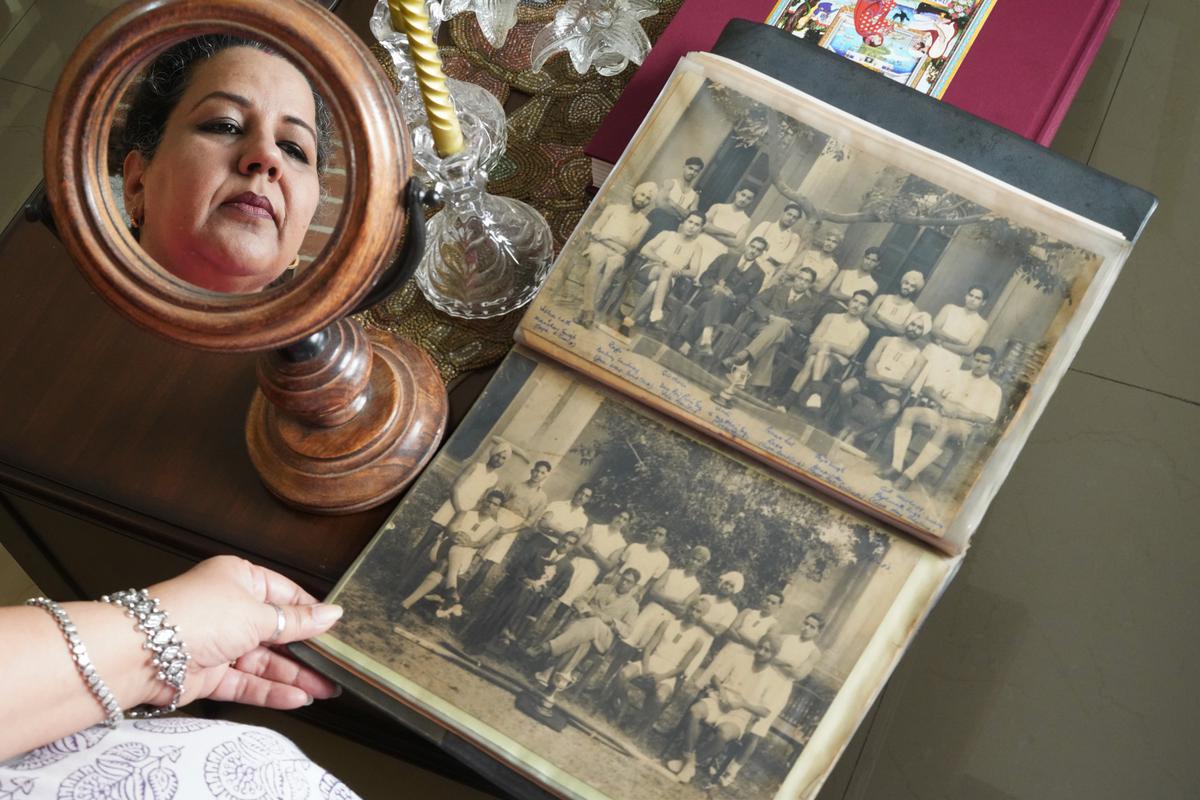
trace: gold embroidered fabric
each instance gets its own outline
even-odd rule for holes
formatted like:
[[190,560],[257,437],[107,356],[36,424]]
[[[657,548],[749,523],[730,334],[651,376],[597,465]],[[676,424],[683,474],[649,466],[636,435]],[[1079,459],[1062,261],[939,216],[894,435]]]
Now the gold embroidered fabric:
[[[541,73],[530,69],[532,36],[552,20],[562,1],[549,3],[521,2],[516,26],[510,31],[504,47],[497,50],[486,41],[470,13],[449,21],[442,37],[450,40],[441,50],[447,75],[485,87],[507,106],[514,92],[529,99],[509,114],[508,150],[490,174],[489,191],[520,199],[537,208],[548,220],[559,250],[590,203],[591,162],[582,151],[634,72],[633,65],[617,76],[604,78],[593,70],[582,76],[574,72],[566,55],[554,56]],[[411,280],[391,296],[362,315],[362,322],[388,330],[418,344],[432,356],[448,386],[467,372],[499,361],[512,346],[512,336],[524,309],[490,320],[462,320],[436,311]],[[641,22],[652,42],[657,39],[683,0],[659,0],[660,13]],[[371,49],[395,83],[387,52],[375,44]]]

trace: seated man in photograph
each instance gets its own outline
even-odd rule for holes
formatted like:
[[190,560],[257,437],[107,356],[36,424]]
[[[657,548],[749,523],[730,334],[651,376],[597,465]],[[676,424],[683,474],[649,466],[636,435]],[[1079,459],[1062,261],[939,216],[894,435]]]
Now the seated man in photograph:
[[758,237],[766,241],[766,250],[760,265],[764,272],[765,279],[769,279],[793,261],[799,251],[801,238],[796,229],[796,224],[803,215],[803,209],[798,203],[787,203],[779,220],[774,222],[764,220],[753,229],[750,234],[751,239]]
[[[739,658],[720,672],[713,672],[702,697],[689,708],[682,757],[667,762],[667,768],[676,774],[679,782],[688,783],[694,778],[699,764],[709,766],[715,757],[731,742],[738,741],[755,722],[770,715],[772,710],[768,702],[778,683],[778,675],[773,664],[781,643],[769,635],[759,641],[751,658]],[[705,728],[711,729],[711,735],[701,743]]]
[[462,633],[464,650],[469,653],[479,653],[489,646],[501,651],[511,647],[524,635],[550,599],[550,595],[564,573],[570,570],[569,558],[574,553],[579,542],[579,535],[571,530],[554,542],[546,542],[524,553],[522,560],[514,562],[492,596],[471,607],[472,620]]
[[437,564],[416,589],[400,605],[406,612],[440,584],[444,585],[438,617],[461,616],[461,601],[458,590],[458,581],[470,566],[479,550],[492,542],[501,532],[497,519],[498,513],[506,497],[500,490],[492,490],[487,493],[477,509],[457,512],[445,528],[444,555],[439,554]]
[[748,385],[764,390],[771,385],[774,368],[774,357],[779,347],[797,336],[808,335],[816,325],[818,314],[823,301],[812,289],[815,273],[810,268],[802,268],[794,273],[785,273],[780,283],[762,292],[752,300],[749,307],[755,318],[749,329],[753,337],[747,345],[722,362],[723,367],[731,371],[744,364],[750,364]]
[[839,412],[834,419],[839,427],[837,437],[852,444],[858,436],[876,432],[899,414],[904,395],[913,385],[925,367],[926,361],[922,353],[922,340],[933,324],[929,314],[918,312],[909,319],[903,336],[888,336],[879,340],[871,351],[864,366],[863,374],[846,379],[839,385],[837,401]]
[[697,310],[689,326],[680,333],[686,341],[680,351],[687,355],[693,342],[697,343],[699,356],[713,356],[712,341],[716,326],[732,320],[760,291],[765,275],[761,263],[768,244],[763,237],[752,237],[742,253],[729,253],[718,257],[700,277],[700,293],[692,304]]
[[[644,709],[638,726],[639,733],[653,724],[661,707],[672,695],[678,680],[700,652],[708,633],[699,622],[709,610],[709,601],[699,597],[688,606],[681,619],[672,617],[661,622],[646,645],[641,658],[631,661],[619,671],[610,703],[618,723],[626,710],[631,707]],[[638,702],[636,694],[644,694],[644,705]]]
[[[816,240],[817,246],[801,252],[800,256],[783,270],[783,274],[806,268],[812,270],[814,276],[812,290],[818,294],[825,294],[840,270],[834,254],[842,243],[843,235],[840,230],[831,229],[820,234]],[[775,277],[776,282],[781,276],[778,272]],[[775,285],[770,280],[768,286]]]
[[497,487],[501,469],[513,455],[513,447],[506,441],[495,441],[486,453],[486,457],[468,464],[452,483],[448,497],[434,514],[427,531],[409,554],[417,558],[424,558],[436,540],[456,513],[476,508],[487,491]]
[[771,726],[788,703],[795,683],[807,677],[820,660],[821,652],[815,640],[824,626],[824,619],[817,613],[807,615],[798,633],[776,636],[778,647],[772,662],[775,674],[771,679],[764,698],[764,704],[770,713],[755,720],[742,737],[742,744],[737,754],[719,777],[719,785],[728,787],[735,781],[740,770],[754,754],[760,742],[768,736]]
[[583,483],[578,486],[569,500],[559,500],[548,503],[534,524],[520,533],[513,549],[515,558],[523,560],[527,557],[530,550],[539,550],[558,541],[566,532],[573,532],[580,538],[590,522],[585,507],[594,494],[590,485]]
[[878,284],[873,275],[880,262],[880,249],[876,247],[868,247],[864,252],[862,260],[857,268],[848,268],[840,270],[829,287],[829,297],[845,307],[856,292],[864,291],[874,297],[878,291]]
[[548,655],[555,660],[550,666],[535,675],[535,680],[544,685],[549,685],[554,671],[565,676],[569,682],[574,682],[574,671],[580,662],[591,652],[606,653],[612,645],[616,637],[628,634],[638,613],[639,608],[634,590],[641,576],[634,567],[620,573],[615,584],[598,584],[590,589],[573,603],[579,617],[567,625],[562,633],[528,650],[526,654],[533,660]]
[[577,553],[572,559],[572,575],[568,586],[558,599],[561,604],[570,605],[594,585],[601,576],[608,573],[619,565],[622,552],[627,545],[626,532],[632,520],[632,513],[627,509],[618,509],[607,524],[592,520],[584,530]]
[[657,189],[655,183],[643,183],[636,187],[628,205],[612,204],[605,207],[597,220],[587,232],[587,244],[583,254],[588,268],[584,280],[581,308],[575,320],[587,329],[593,326],[597,310],[597,302],[605,297],[614,279],[624,265],[631,250],[640,244],[650,225],[645,212],[654,199]]
[[641,247],[639,253],[644,259],[643,272],[649,283],[637,301],[631,315],[622,319],[621,330],[624,335],[648,315],[651,325],[657,325],[663,317],[663,303],[677,276],[683,276],[693,279],[698,278],[703,268],[701,255],[700,235],[704,225],[704,214],[693,212],[686,216],[676,231],[663,231]]
[[[878,474],[892,482],[896,489],[903,491],[932,463],[939,457],[948,442],[955,441],[962,445],[978,427],[992,424],[998,419],[1002,401],[1002,389],[989,377],[996,353],[987,347],[980,347],[973,353],[971,365],[936,386],[926,385],[921,392],[928,404],[909,407],[902,413],[894,435],[892,465]],[[904,465],[915,424],[932,429],[931,438],[906,470]]]
[[901,336],[905,334],[906,325],[910,317],[917,312],[915,301],[925,285],[924,274],[912,269],[902,275],[897,293],[878,295],[871,304],[863,318],[865,323],[873,330],[883,335]]
[[680,618],[687,607],[701,595],[701,585],[699,573],[708,563],[711,557],[710,549],[698,544],[689,551],[681,566],[673,567],[651,583],[643,598],[643,607],[630,633],[622,638],[633,647],[642,648],[664,620]]
[[779,408],[782,412],[793,406],[803,404],[804,408],[821,409],[823,402],[820,393],[812,393],[806,398],[803,393],[808,381],[823,381],[831,367],[843,368],[855,357],[869,336],[869,330],[862,319],[873,297],[867,292],[859,289],[851,298],[845,312],[826,314],[810,337],[806,359]]
[[548,504],[548,499],[542,487],[552,468],[548,461],[539,460],[531,468],[528,479],[524,481],[504,481],[499,488],[506,498],[500,513],[501,533],[481,554],[481,562],[462,594],[471,602],[490,593],[502,576],[501,564],[505,561],[520,532],[527,530],[535,525]]

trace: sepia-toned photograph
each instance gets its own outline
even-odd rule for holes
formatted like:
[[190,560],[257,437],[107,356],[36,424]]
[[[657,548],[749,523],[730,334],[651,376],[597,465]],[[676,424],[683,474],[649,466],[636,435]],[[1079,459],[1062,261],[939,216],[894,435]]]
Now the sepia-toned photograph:
[[643,399],[872,510],[881,517],[935,537],[943,536],[1014,418],[1104,261],[1057,218],[1038,228],[1018,216],[1032,213],[995,185],[931,166],[869,137],[869,125],[845,123],[836,136],[715,80],[686,74],[651,118],[565,247],[549,282],[521,326],[524,341],[555,356],[566,350],[576,366],[604,381],[627,385]]
[[[518,352],[510,356],[480,401],[329,599],[347,610],[333,637],[344,662],[529,774],[537,774],[567,796],[594,798],[774,798],[839,699],[851,724],[823,734],[828,741],[848,735],[915,625],[903,612],[924,607],[949,568],[928,550],[824,503],[805,489],[727,454],[571,373]],[[865,696],[839,697],[852,675],[865,673],[855,684]],[[826,740],[817,775],[832,765]]]

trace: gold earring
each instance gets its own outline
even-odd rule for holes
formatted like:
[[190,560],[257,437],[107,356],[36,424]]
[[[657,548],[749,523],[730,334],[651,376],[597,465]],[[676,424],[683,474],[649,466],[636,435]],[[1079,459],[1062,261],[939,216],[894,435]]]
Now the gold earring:
[[140,223],[137,217],[131,217],[129,227],[136,230],[140,227]]

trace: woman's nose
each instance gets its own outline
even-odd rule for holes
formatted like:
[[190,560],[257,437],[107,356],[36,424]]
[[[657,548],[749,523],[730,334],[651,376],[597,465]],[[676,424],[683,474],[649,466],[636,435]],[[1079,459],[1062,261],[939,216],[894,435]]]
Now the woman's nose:
[[282,153],[274,141],[265,137],[253,137],[246,140],[246,147],[239,160],[239,170],[243,175],[265,174],[269,181],[277,180],[281,173],[282,165]]

